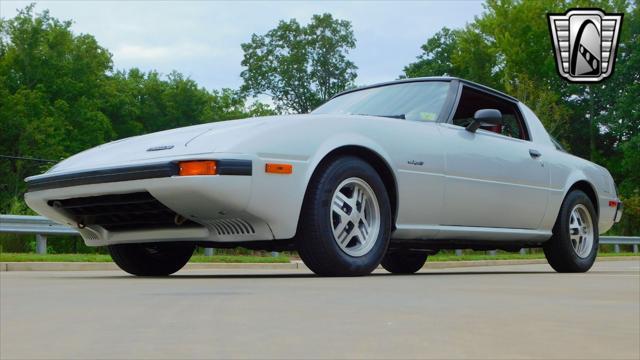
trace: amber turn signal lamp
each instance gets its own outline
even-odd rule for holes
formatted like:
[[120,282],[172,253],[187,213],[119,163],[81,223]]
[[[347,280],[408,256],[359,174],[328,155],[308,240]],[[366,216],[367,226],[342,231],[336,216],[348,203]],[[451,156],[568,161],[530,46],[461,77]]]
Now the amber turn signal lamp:
[[217,165],[216,161],[210,160],[205,160],[203,161],[189,161],[179,162],[179,175],[182,176],[208,175],[217,175]]
[[266,173],[281,174],[291,174],[293,170],[293,166],[290,164],[283,164],[267,163],[265,167],[265,169]]

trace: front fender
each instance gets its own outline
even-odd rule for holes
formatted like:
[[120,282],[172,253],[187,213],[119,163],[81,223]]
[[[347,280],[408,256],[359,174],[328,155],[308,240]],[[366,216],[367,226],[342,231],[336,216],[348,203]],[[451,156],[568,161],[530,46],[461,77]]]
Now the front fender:
[[350,133],[345,133],[337,134],[328,138],[322,143],[321,143],[316,152],[309,160],[309,165],[307,173],[305,175],[305,184],[308,184],[316,169],[322,160],[326,158],[330,153],[342,147],[349,146],[357,146],[377,153],[387,164],[391,168],[392,161],[390,156],[379,143],[370,138],[357,133],[348,132]]
[[[323,159],[337,149],[347,146],[358,146],[376,152],[389,164],[391,164],[390,158],[387,152],[383,150],[382,146],[366,136],[351,132],[345,132],[332,135],[323,140],[317,147],[315,152],[307,158],[301,158],[282,156],[275,157],[271,156],[259,156],[255,168],[251,198],[248,208],[249,212],[265,220],[269,225],[276,239],[288,239],[295,236],[305,195],[312,177]],[[293,164],[294,172],[288,176],[267,174],[262,170],[267,162],[281,162]]]

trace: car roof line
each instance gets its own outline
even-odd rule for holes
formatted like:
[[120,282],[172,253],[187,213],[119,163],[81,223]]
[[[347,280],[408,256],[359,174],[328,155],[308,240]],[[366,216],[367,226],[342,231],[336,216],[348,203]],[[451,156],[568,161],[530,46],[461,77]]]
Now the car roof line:
[[352,92],[373,88],[396,84],[416,82],[441,81],[452,81],[456,80],[470,85],[490,93],[504,97],[512,100],[518,102],[519,100],[510,95],[504,93],[484,85],[468,80],[456,77],[442,76],[436,76],[432,77],[425,77],[407,78],[367,85],[346,90],[333,96],[332,99]]

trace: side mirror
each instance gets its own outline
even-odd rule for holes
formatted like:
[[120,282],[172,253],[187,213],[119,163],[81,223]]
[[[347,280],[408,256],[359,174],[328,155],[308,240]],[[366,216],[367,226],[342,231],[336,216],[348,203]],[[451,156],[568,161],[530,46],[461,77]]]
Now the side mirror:
[[474,115],[474,119],[472,123],[467,126],[466,129],[471,132],[475,132],[481,126],[493,126],[502,124],[502,115],[500,111],[495,109],[481,109],[476,111]]

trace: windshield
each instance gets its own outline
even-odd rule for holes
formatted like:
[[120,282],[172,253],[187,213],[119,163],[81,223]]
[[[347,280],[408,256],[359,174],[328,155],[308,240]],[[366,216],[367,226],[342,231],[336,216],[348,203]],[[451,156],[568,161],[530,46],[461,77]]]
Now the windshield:
[[380,116],[419,121],[437,121],[446,98],[449,87],[449,82],[433,81],[420,81],[387,85],[350,92],[332,99],[312,112],[312,114],[336,114]]

